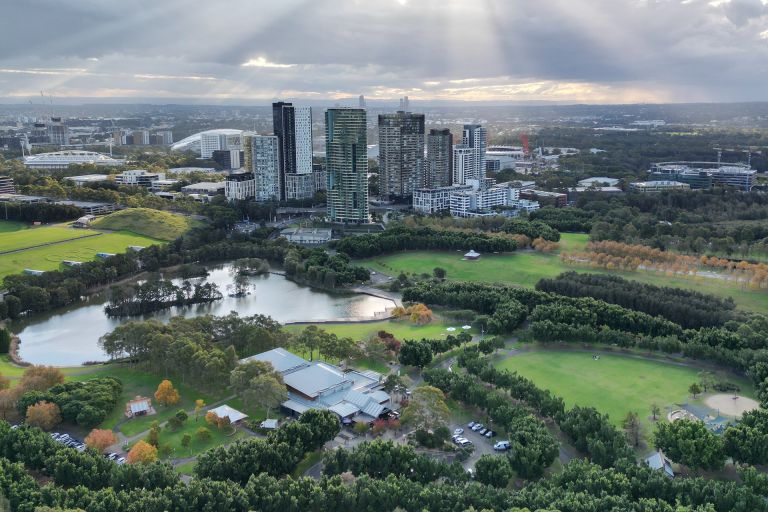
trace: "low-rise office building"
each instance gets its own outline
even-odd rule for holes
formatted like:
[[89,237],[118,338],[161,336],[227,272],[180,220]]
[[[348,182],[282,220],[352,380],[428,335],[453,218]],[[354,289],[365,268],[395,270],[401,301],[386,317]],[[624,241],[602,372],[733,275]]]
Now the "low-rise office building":
[[756,185],[757,171],[744,164],[724,164],[708,162],[662,162],[653,164],[649,172],[652,181],[675,181],[689,184],[691,189],[708,189],[715,185],[734,187],[748,192]]
[[117,208],[114,203],[93,202],[87,201],[61,200],[55,202],[55,204],[73,206],[82,209],[86,215],[102,215],[114,212]]
[[281,231],[281,236],[285,237],[289,242],[304,245],[319,245],[329,243],[332,237],[332,230],[323,228],[286,228]]
[[13,178],[9,176],[0,176],[0,194],[15,194],[16,191]]
[[181,188],[182,193],[189,195],[193,195],[191,194],[212,196],[224,194],[225,190],[225,181],[218,182],[201,182],[185,186]]
[[657,181],[634,182],[629,184],[630,190],[643,193],[647,193],[660,192],[670,190],[690,190],[692,185],[676,181],[662,180]]
[[91,174],[93,175],[71,176],[63,178],[65,182],[66,181],[70,182],[74,185],[79,187],[84,185],[107,182],[109,180],[109,176],[104,174]]
[[578,181],[578,187],[615,187],[619,184],[620,180],[615,178],[601,177],[592,177]]
[[141,186],[149,188],[156,181],[165,179],[165,173],[151,173],[146,170],[139,169],[137,170],[133,170],[125,171],[115,177],[115,183],[119,185]]
[[34,196],[18,194],[0,194],[0,202],[4,202],[24,204],[47,203],[51,202],[51,198],[40,196]]
[[450,209],[451,199],[451,194],[455,192],[472,190],[472,187],[468,185],[456,185],[451,186],[432,188],[423,188],[415,189],[413,193],[413,208],[420,213],[433,214]]

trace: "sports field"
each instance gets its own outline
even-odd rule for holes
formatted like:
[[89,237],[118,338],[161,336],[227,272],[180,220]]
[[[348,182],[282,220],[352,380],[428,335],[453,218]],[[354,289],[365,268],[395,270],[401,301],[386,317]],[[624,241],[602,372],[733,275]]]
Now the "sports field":
[[[98,252],[117,253],[126,252],[128,245],[147,246],[164,242],[126,231],[105,233],[92,230],[80,230],[56,226],[19,229],[18,223],[0,222],[0,251],[16,251],[0,255],[0,280],[7,275],[21,272],[25,269],[46,270],[55,270],[60,268],[62,260],[84,261],[94,261]],[[97,236],[81,238],[95,233]],[[36,246],[49,243],[53,244],[41,247]]]
[[[537,386],[546,389],[563,398],[568,407],[576,405],[591,406],[603,413],[607,413],[614,424],[619,425],[629,411],[635,411],[648,426],[652,403],[656,403],[666,415],[665,407],[688,400],[688,386],[699,381],[697,368],[659,361],[649,360],[626,356],[600,353],[599,359],[594,361],[592,352],[542,350],[518,353],[497,363],[497,367],[512,370],[532,380]],[[751,392],[751,387],[745,379],[728,376],[720,376],[731,382],[737,383],[748,396]]]
[[[525,287],[533,287],[540,278],[552,278],[566,271],[614,274],[625,278],[655,285],[690,289],[723,297],[731,296],[740,308],[764,313],[768,308],[768,292],[749,289],[735,283],[717,279],[699,277],[695,278],[671,277],[659,273],[610,271],[574,265],[566,265],[560,260],[559,252],[545,253],[527,250],[512,253],[498,254],[485,254],[477,261],[464,261],[462,252],[409,251],[363,260],[359,262],[372,270],[396,277],[401,272],[431,275],[436,266],[446,270],[448,279],[484,282],[496,282]],[[561,251],[582,250],[588,241],[588,235],[563,233],[561,240]]]

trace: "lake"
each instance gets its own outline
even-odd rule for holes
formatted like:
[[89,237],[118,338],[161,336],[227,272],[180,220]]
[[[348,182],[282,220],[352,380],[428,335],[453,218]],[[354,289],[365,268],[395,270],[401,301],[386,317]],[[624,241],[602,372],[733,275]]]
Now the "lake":
[[[12,322],[8,327],[20,337],[19,355],[25,361],[32,363],[59,366],[79,365],[87,361],[102,361],[108,359],[97,344],[100,337],[122,324],[132,321],[152,319],[166,322],[173,316],[193,317],[207,315],[224,316],[235,310],[241,317],[259,314],[269,315],[282,323],[320,321],[338,319],[371,319],[395,305],[390,300],[362,294],[330,294],[297,284],[280,275],[271,274],[250,277],[251,294],[241,297],[231,297],[226,294],[233,281],[229,264],[209,268],[209,276],[203,279],[218,285],[225,298],[214,303],[172,308],[136,317],[109,318],[103,311],[107,298],[105,293],[92,296],[86,301],[69,307],[35,315]],[[182,279],[173,279],[174,284],[179,284]],[[190,280],[197,283],[203,278]]]

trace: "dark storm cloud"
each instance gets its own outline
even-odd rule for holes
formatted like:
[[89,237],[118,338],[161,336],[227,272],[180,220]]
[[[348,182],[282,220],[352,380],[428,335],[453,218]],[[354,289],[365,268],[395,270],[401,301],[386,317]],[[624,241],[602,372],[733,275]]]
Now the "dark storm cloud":
[[456,99],[537,99],[582,99],[586,101],[641,100],[714,100],[767,99],[764,84],[768,59],[768,9],[762,0],[505,0],[181,0],[114,2],[95,0],[26,0],[5,11],[0,23],[0,96],[23,96],[45,88],[59,95],[160,97],[265,98],[287,95],[318,98],[359,94],[386,97],[408,94],[414,97]]

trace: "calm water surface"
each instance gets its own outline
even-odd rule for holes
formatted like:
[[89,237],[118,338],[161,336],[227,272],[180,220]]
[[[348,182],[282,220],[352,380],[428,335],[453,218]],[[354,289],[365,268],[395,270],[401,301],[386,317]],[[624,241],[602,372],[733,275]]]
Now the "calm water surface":
[[[252,285],[250,295],[242,297],[227,297],[228,286],[233,283],[229,265],[208,268],[210,273],[206,280],[217,284],[225,298],[213,303],[164,310],[137,317],[108,318],[103,309],[107,299],[105,294],[93,295],[87,302],[23,319],[10,324],[11,330],[19,335],[21,342],[19,352],[22,359],[31,363],[61,366],[81,364],[86,361],[106,360],[106,356],[97,345],[98,339],[118,326],[131,320],[154,319],[166,322],[173,316],[194,317],[209,314],[219,316],[235,311],[242,316],[265,314],[281,322],[312,321],[331,320],[337,318],[367,319],[393,305],[392,301],[366,295],[347,295],[329,294],[296,284],[279,275],[272,274],[250,278]],[[179,284],[181,279],[173,279],[174,283]]]

